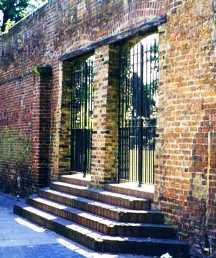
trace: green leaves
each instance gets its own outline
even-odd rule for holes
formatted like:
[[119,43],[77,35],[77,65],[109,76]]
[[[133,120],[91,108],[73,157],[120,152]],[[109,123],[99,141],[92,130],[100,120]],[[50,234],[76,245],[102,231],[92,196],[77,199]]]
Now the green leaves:
[[6,30],[10,29],[11,25],[13,25],[21,19],[36,9],[37,7],[46,2],[46,0],[0,0],[0,11],[1,9],[4,13],[4,20],[3,24],[2,31],[6,31]]
[[4,20],[3,24],[2,31],[5,31],[7,23],[16,22],[20,20],[23,16],[22,17],[22,12],[27,8],[29,1],[30,0],[9,0],[11,1],[5,0],[0,0],[0,9],[3,10],[4,14]]

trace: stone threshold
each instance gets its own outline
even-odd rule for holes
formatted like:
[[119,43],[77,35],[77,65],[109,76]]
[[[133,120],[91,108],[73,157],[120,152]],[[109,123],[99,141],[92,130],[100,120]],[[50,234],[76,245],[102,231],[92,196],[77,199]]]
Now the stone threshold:
[[143,184],[140,188],[136,182],[124,182],[122,183],[116,183],[105,185],[105,189],[111,191],[113,191],[119,193],[136,197],[144,198],[152,200],[154,199],[155,186],[151,184]]
[[87,182],[90,183],[91,181],[91,175],[89,174],[87,174],[84,178],[83,173],[79,172],[74,172],[72,171],[67,173],[71,173],[69,174],[63,175],[62,177],[69,179],[79,180],[83,181],[87,183]]
[[[122,194],[128,195],[136,197],[149,199],[152,200],[154,199],[155,186],[152,184],[144,184],[143,183],[141,187],[139,187],[137,182],[123,182],[119,183],[115,183],[105,184],[104,186],[105,190],[106,190],[117,193]],[[84,186],[89,186],[91,182],[91,175],[87,173],[86,177],[83,177],[83,174],[78,172],[70,172],[74,174],[67,175],[63,175],[62,178],[64,178],[64,182],[65,180],[69,183],[75,183]]]

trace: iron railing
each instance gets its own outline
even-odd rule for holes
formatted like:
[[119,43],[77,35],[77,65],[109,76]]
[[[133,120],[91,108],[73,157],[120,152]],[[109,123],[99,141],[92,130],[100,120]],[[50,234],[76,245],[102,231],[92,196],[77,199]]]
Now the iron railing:
[[119,162],[119,181],[134,181],[140,184],[154,184],[154,159],[156,123],[157,90],[159,81],[159,64],[158,43],[156,39],[153,39],[148,44],[141,42],[131,46],[122,46],[120,50],[119,65],[120,72],[119,81]]
[[91,57],[87,59],[82,59],[75,62],[72,67],[71,82],[72,80],[71,97],[71,170],[74,171],[83,172],[85,176],[90,170],[91,148],[92,125],[91,119],[93,106],[92,107],[93,91],[93,61]]

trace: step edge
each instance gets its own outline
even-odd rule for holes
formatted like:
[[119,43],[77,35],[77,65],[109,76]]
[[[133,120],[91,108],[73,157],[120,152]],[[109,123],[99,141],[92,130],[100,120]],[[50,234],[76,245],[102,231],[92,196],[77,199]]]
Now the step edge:
[[[80,214],[77,214],[76,211],[79,211],[83,213],[89,214],[93,217],[95,217],[94,221],[102,224],[103,223],[102,222],[97,220],[97,218],[103,219],[107,221],[110,221],[110,224],[108,224],[104,223],[103,225],[110,227],[119,226],[119,227],[124,226],[136,227],[149,228],[149,227],[154,228],[163,229],[176,230],[175,226],[163,224],[158,224],[144,223],[118,222],[114,220],[105,218],[101,216],[97,215],[92,215],[92,213],[85,211],[83,211],[77,208],[71,208],[71,207],[67,205],[63,205],[66,206],[66,210],[64,209],[59,209],[60,210],[64,210],[70,213],[75,214],[78,216],[86,218],[91,220],[91,218],[85,217]],[[39,200],[35,200],[35,198],[39,198],[43,200],[47,201],[45,198],[37,197],[36,197],[28,199],[31,201],[32,200],[38,203],[42,204],[44,203]],[[50,202],[54,204],[58,204],[60,203],[48,200],[49,203]],[[59,208],[55,207],[50,204],[45,204],[48,205],[50,207],[58,209]],[[74,213],[73,211],[74,209]]]
[[[124,208],[124,207],[101,202],[93,199],[89,199],[81,196],[78,196],[71,194],[51,189],[44,188],[39,190],[42,192],[48,193],[55,195],[60,196],[67,199],[72,200],[74,199],[69,197],[74,197],[75,200],[81,202],[85,202],[89,205],[96,206],[97,204],[100,205],[102,204],[106,206],[100,208],[109,209],[110,209],[115,212],[127,213],[148,214],[153,214],[162,215],[164,214],[160,211],[154,210],[140,210]],[[87,201],[91,200],[96,203],[90,203]],[[81,199],[82,200],[78,200],[76,199],[77,197]],[[49,189],[49,192],[48,191]],[[112,208],[113,207],[115,208]]]
[[[98,194],[105,195],[107,194],[109,196],[110,193],[111,195],[111,197],[118,198],[120,198],[128,201],[131,202],[141,201],[146,202],[150,202],[151,200],[143,198],[139,198],[122,194],[119,194],[114,192],[102,190],[100,190],[83,186],[71,184],[58,181],[55,181],[51,183],[51,185],[52,187],[52,184],[57,185],[63,186],[64,187],[68,187],[74,189],[80,188],[79,189],[79,190],[83,190],[96,193]],[[133,200],[130,200],[131,199]]]
[[[75,222],[71,223],[71,221],[63,218],[61,220],[66,222],[70,224],[70,225],[65,225],[62,222],[61,226],[62,225],[67,228],[70,229],[68,226],[72,226],[71,225],[72,224],[89,231],[95,234],[97,234],[102,241],[107,240],[111,241],[112,240],[119,241],[120,239],[120,242],[127,240],[127,241],[136,242],[136,240],[143,243],[155,243],[170,244],[168,243],[175,244],[179,244],[188,246],[188,243],[185,241],[181,240],[177,240],[158,238],[153,238],[133,237],[119,237],[106,235],[99,233],[96,231],[88,228],[84,226],[81,226]],[[17,204],[14,206],[14,210],[15,212],[17,208],[19,209],[23,209],[28,212],[31,213],[33,213],[32,211],[25,210],[30,206]],[[35,215],[45,219],[49,221],[52,221],[56,223],[60,223],[59,221],[57,222],[56,221],[47,219],[47,217],[44,217],[38,214],[35,213],[33,214]],[[53,216],[51,213],[43,211],[42,213]],[[38,208],[30,207],[34,210],[41,212]],[[94,240],[98,240],[98,237],[97,239]],[[92,237],[92,235],[89,236]]]

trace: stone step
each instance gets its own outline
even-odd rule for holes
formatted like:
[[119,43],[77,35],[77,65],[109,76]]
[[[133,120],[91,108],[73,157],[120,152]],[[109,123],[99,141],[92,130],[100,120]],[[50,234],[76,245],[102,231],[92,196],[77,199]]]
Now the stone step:
[[148,256],[160,256],[165,253],[170,253],[173,258],[189,258],[189,249],[187,243],[178,240],[158,239],[151,238],[123,237],[115,237],[101,234],[95,231],[79,225],[68,220],[61,218],[55,216],[47,212],[42,211],[36,208],[26,205],[19,204],[14,207],[14,212],[18,215],[20,215],[28,219],[56,232],[77,242],[85,246],[98,252],[109,253],[121,253],[138,254],[142,254]]
[[130,209],[143,210],[149,210],[151,205],[151,204],[150,200],[145,199],[141,198],[133,197],[125,195],[98,189],[91,189],[85,186],[74,185],[62,182],[55,182],[51,183],[51,189],[58,191],[67,193],[78,196],[87,198],[93,200],[99,201],[113,205],[115,205],[123,207]]
[[[104,187],[105,190],[113,192],[131,196],[153,200],[154,196],[154,185],[142,185],[140,188],[137,183],[133,182],[132,182],[127,183],[109,184],[105,184]],[[71,184],[83,186],[89,186],[91,181],[91,178],[89,174],[85,177],[83,177],[83,173],[74,172],[70,172],[73,174],[69,175],[61,175],[59,181]]]
[[136,197],[141,198],[152,200],[154,199],[154,193],[155,189],[154,185],[142,185],[140,188],[137,183],[131,182],[128,183],[110,184],[106,184],[104,187],[105,190],[113,192],[122,194]]
[[69,175],[64,175],[60,176],[60,181],[63,182],[76,185],[85,186],[89,186],[90,182],[91,182],[90,177],[90,175],[86,175],[86,177],[83,177],[83,173],[71,172],[73,174]]
[[118,206],[111,205],[81,197],[79,197],[65,193],[46,188],[39,190],[39,196],[44,198],[58,202],[58,203],[67,205],[85,211],[110,219],[112,219],[121,222],[143,223],[160,224],[164,224],[164,216],[161,212],[155,211],[134,210],[128,209]]
[[154,238],[177,239],[177,235],[176,231],[173,227],[166,225],[145,224],[135,223],[123,223],[112,220],[86,212],[64,205],[42,198],[37,197],[35,198],[29,199],[28,203],[34,207],[44,211],[49,212],[55,215],[72,221],[78,224],[89,228],[97,231],[106,235],[117,236],[124,236]]

